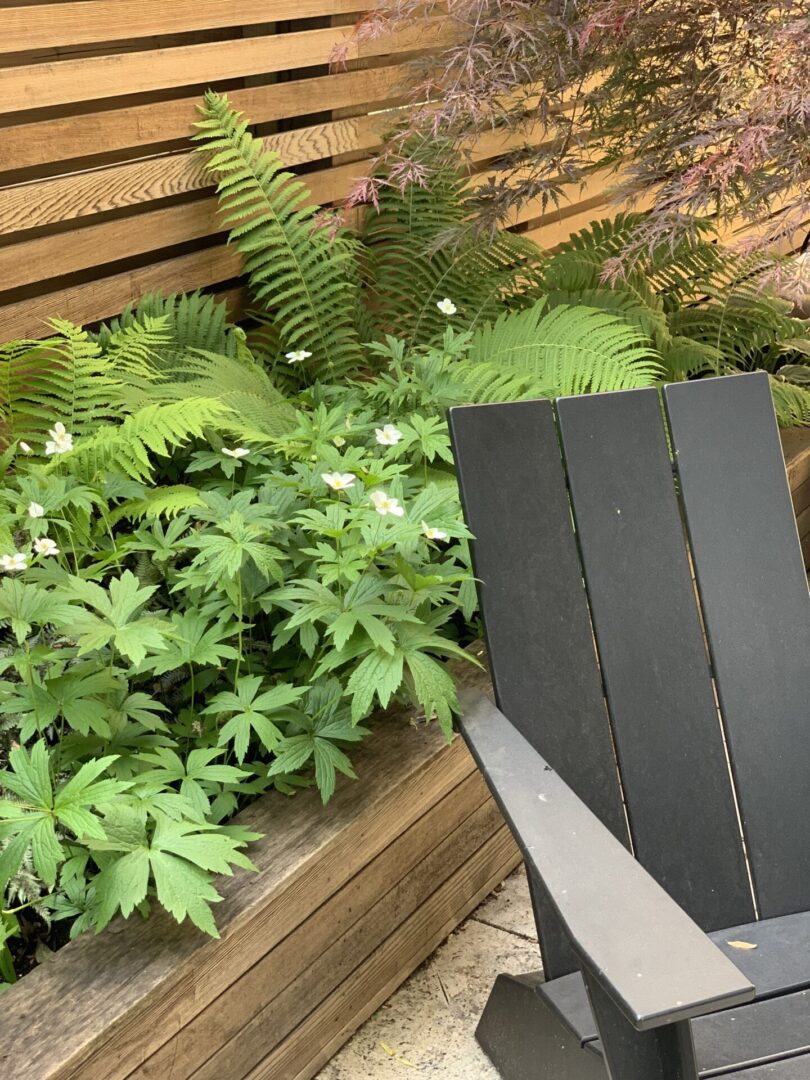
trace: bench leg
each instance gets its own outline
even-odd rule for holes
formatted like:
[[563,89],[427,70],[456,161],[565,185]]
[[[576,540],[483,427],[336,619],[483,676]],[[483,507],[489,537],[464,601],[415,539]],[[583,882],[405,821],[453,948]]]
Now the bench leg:
[[537,990],[543,981],[541,975],[510,976],[501,974],[496,980],[476,1031],[476,1038],[504,1080],[608,1080],[603,1060],[599,1055],[581,1047],[578,1039],[563,1023]]

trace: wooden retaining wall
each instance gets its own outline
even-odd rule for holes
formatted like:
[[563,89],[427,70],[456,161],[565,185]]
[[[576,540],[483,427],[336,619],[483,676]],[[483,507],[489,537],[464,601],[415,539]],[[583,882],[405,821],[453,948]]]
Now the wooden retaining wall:
[[[119,919],[99,936],[83,935],[4,994],[0,1011],[0,1076],[9,1080],[250,1080],[309,1080],[357,1028],[519,862],[517,847],[461,739],[447,745],[436,725],[415,725],[411,716],[385,720],[353,757],[360,781],[342,782],[326,811],[313,789],[288,799],[276,794],[263,797],[240,814],[241,822],[266,834],[249,852],[260,871],[217,881],[225,900],[214,911],[222,937],[218,942],[157,912],[149,921]],[[486,687],[486,677],[469,667],[467,680]]]

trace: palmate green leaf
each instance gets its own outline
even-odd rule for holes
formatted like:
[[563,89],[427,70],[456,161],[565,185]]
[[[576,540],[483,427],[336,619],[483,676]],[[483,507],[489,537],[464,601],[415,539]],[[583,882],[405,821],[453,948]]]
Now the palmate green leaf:
[[283,684],[277,685],[268,690],[262,691],[263,677],[257,676],[243,676],[237,681],[236,692],[227,691],[218,693],[203,711],[204,714],[223,715],[232,714],[220,730],[218,738],[219,747],[232,742],[237,760],[240,764],[244,761],[253,732],[268,751],[273,751],[284,734],[272,719],[285,720],[289,714],[286,710],[303,696],[307,688]]
[[195,609],[172,614],[170,626],[165,627],[166,647],[157,657],[151,658],[144,667],[156,675],[184,666],[219,666],[227,659],[234,659],[237,655],[237,649],[224,643],[225,639],[236,637],[239,628],[237,624],[220,621],[214,623]]
[[10,770],[0,771],[0,785],[18,797],[19,803],[0,801],[0,836],[16,837],[6,851],[1,874],[15,874],[29,845],[37,873],[49,887],[55,883],[59,866],[66,856],[56,830],[56,824],[72,832],[81,840],[103,840],[105,835],[99,818],[91,812],[105,806],[130,787],[129,782],[97,778],[116,760],[113,755],[86,762],[71,779],[59,787],[55,794],[50,779],[50,757],[44,740],[39,740],[29,751],[22,747],[14,748],[9,755]]
[[[212,882],[212,873],[232,874],[234,866],[249,869],[256,869],[239,849],[248,841],[257,838],[257,834],[224,829],[217,826],[177,820],[156,812],[154,828],[150,836],[143,814],[133,807],[120,805],[111,809],[104,820],[107,842],[89,841],[90,849],[100,852],[101,870],[94,880],[97,903],[96,928],[102,929],[119,909],[126,917],[147,897],[151,875],[158,901],[180,923],[187,917],[199,928],[214,937],[218,936],[210,905],[221,899]],[[108,854],[111,850],[121,854],[112,860]]]
[[308,730],[283,738],[275,749],[276,756],[267,772],[270,777],[292,774],[303,768],[310,760],[314,761],[316,782],[325,805],[335,790],[336,772],[340,772],[352,779],[356,778],[349,759],[336,742],[358,742],[369,730],[361,726],[351,724],[345,715],[345,709],[342,705],[342,687],[335,679],[314,686],[307,696],[305,707],[317,716],[306,716],[301,725]]
[[6,576],[0,582],[0,625],[7,623],[11,628],[19,645],[27,638],[34,626],[51,626],[60,627],[71,624],[79,609],[40,586],[32,583],[25,583],[19,579]]
[[37,731],[42,731],[62,717],[72,729],[87,735],[91,730],[106,740],[112,735],[108,720],[112,714],[111,697],[120,690],[120,682],[106,669],[98,670],[96,665],[75,664],[61,674],[43,680],[41,685],[33,682],[17,684],[16,693],[11,694],[0,703],[0,712],[20,715],[20,740],[24,743]]
[[373,652],[366,656],[352,673],[347,684],[347,691],[352,697],[352,721],[357,724],[366,717],[370,711],[375,695],[382,708],[386,708],[402,682],[404,653],[398,648],[391,653],[377,647]]
[[[79,655],[101,649],[110,643],[135,664],[142,662],[150,651],[161,651],[166,648],[164,625],[156,618],[138,614],[155,590],[155,586],[141,586],[136,576],[127,569],[119,578],[110,580],[108,591],[93,582],[76,577],[69,578],[69,593],[88,606],[76,611],[72,617],[72,634],[77,639]],[[87,609],[92,608],[99,614]]]
[[210,797],[211,792],[219,793],[221,784],[237,784],[250,776],[251,770],[227,765],[215,761],[226,752],[219,748],[198,748],[191,751],[185,761],[173,750],[167,747],[158,747],[151,751],[139,754],[137,760],[156,766],[138,775],[138,786],[157,784],[167,787],[175,783],[180,782],[180,793],[189,803],[198,818],[204,820],[211,810]]

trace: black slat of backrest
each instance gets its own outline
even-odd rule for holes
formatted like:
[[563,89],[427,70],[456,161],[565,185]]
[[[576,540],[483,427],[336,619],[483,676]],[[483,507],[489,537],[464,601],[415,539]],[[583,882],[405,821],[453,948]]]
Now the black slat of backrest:
[[626,824],[581,571],[577,553],[552,407],[548,400],[461,407],[450,410],[450,424],[465,516],[474,538],[472,549],[497,704],[507,717],[617,837],[626,842]]
[[758,905],[762,918],[810,910],[810,599],[766,374],[753,374],[672,385],[664,391],[699,590],[741,810]]
[[634,847],[640,861],[682,907],[707,931],[755,917],[733,792],[693,584],[657,390],[651,389],[559,399],[557,408],[572,503]]

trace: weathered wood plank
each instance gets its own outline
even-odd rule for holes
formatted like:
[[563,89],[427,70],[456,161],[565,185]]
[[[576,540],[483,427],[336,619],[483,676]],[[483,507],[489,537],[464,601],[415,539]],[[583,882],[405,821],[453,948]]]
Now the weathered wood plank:
[[241,268],[241,258],[233,248],[222,244],[190,254],[156,261],[144,267],[119,272],[103,279],[70,286],[0,307],[0,326],[4,340],[45,337],[48,333],[47,320],[56,315],[80,325],[111,317],[121,312],[128,303],[149,292],[158,290],[168,293],[191,291],[228,280],[239,275]]
[[[131,148],[144,147],[188,138],[199,115],[200,94],[189,97],[17,124],[2,128],[3,146],[0,170],[10,172],[84,156],[110,154]],[[342,106],[366,103],[371,107],[387,101],[402,90],[403,68],[397,64],[354,72],[333,74],[229,91],[229,99],[234,108],[244,112],[257,124],[319,112],[334,104]]]
[[159,35],[241,25],[246,26],[290,19],[299,19],[358,11],[358,0],[242,0],[237,4],[231,0],[149,0],[73,0],[63,3],[49,3],[3,8],[0,51],[10,53],[52,47],[153,37]]
[[421,26],[406,29],[361,45],[352,39],[351,28],[334,27],[145,51],[12,67],[0,70],[0,111],[8,113],[105,98],[114,86],[116,96],[197,84],[209,84],[222,80],[329,64],[336,46],[346,43],[348,59],[356,59],[415,51],[423,47],[427,35],[432,47],[453,39],[443,20],[437,19],[430,31]]
[[[416,821],[428,807],[444,797],[475,770],[459,739],[448,749],[438,731],[390,721],[363,746],[356,757],[361,783],[341,784],[327,812],[321,811],[315,791],[305,792],[290,801],[270,796],[251,805],[240,818],[266,835],[252,853],[260,874],[241,874],[220,884],[225,900],[216,910],[222,941],[209,941],[190,927],[178,927],[159,913],[147,924],[121,921],[98,938],[83,937],[63,950],[54,963],[39,968],[5,997],[0,1032],[15,1031],[15,1041],[4,1040],[0,1056],[0,1073],[14,1075],[16,1080],[62,1080],[80,1074],[83,1080],[124,1077],[211,1002]],[[76,1000],[73,1010],[65,1005],[65,985],[72,985]],[[33,1015],[48,1027],[48,1039],[42,1038],[42,1027],[30,1022]],[[55,1027],[56,1016],[66,1023]]]
[[195,1080],[218,1080],[225,1075],[242,1076],[290,1035],[313,1009],[321,1007],[343,980],[391,934],[393,926],[405,920],[502,826],[502,820],[483,783],[474,773],[437,804],[339,891],[133,1074],[139,1080],[162,1080],[172,1068],[176,1077],[194,1074]]
[[402,982],[507,875],[519,862],[513,838],[504,826],[467,862],[430,897],[362,964],[357,967],[334,994],[296,1029],[292,1036],[247,1074],[244,1080],[310,1080],[354,1030],[378,1008]]

